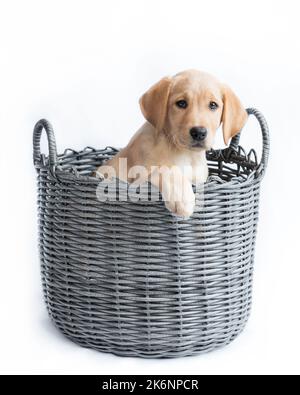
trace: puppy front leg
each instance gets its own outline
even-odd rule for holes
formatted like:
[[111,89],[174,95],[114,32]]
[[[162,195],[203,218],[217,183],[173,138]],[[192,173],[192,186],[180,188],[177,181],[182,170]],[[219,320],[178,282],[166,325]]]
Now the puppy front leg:
[[160,190],[166,206],[171,212],[180,217],[187,219],[193,214],[195,206],[195,195],[190,181],[180,170],[176,169],[172,169],[167,172],[163,172],[162,176],[160,180]]

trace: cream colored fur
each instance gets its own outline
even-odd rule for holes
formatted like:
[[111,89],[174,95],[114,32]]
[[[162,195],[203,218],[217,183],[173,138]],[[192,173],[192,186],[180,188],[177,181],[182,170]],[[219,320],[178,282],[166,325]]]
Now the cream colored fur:
[[[167,208],[176,215],[187,218],[193,214],[195,205],[195,196],[191,184],[205,182],[208,176],[208,170],[205,152],[212,148],[215,134],[222,122],[224,141],[227,145],[231,138],[241,130],[247,119],[247,114],[240,101],[231,89],[209,74],[195,70],[188,70],[171,77],[163,78],[146,92],[140,99],[140,104],[142,112],[147,121],[136,133],[125,148],[120,151],[117,155],[97,170],[98,174],[109,174],[108,167],[113,168],[117,177],[130,182],[135,182],[134,172],[130,171],[134,166],[144,166],[146,170],[138,182],[149,180],[160,189]],[[194,147],[190,132],[191,128],[200,126],[206,128],[208,133],[202,147]],[[119,161],[122,158],[127,159],[128,174],[123,174]],[[177,104],[181,99],[187,102],[187,109],[179,108]],[[210,107],[210,102],[215,102],[219,107],[213,111]],[[168,169],[169,177],[165,178],[163,175]],[[163,168],[160,172],[157,168]],[[185,172],[188,167],[189,171]]]

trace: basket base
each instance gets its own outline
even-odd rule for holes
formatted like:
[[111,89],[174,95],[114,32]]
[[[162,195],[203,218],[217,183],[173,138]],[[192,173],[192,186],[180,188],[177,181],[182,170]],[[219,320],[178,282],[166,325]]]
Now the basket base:
[[106,344],[105,341],[101,341],[98,339],[93,340],[77,335],[72,334],[68,331],[66,331],[56,322],[52,320],[56,328],[68,339],[74,343],[84,348],[88,348],[100,352],[112,354],[121,357],[134,357],[146,359],[165,359],[195,356],[205,354],[222,348],[233,342],[243,331],[247,323],[249,316],[231,335],[227,334],[223,340],[218,339],[214,341],[207,342],[207,344],[198,342],[198,343],[181,344],[178,340],[178,344],[171,347],[165,347],[165,351],[162,346],[160,349],[153,349],[148,345],[134,345]]

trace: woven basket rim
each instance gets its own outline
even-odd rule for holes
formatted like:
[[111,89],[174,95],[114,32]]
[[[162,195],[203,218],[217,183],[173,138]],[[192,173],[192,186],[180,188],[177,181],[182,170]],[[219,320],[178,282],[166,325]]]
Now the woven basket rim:
[[[115,148],[108,146],[105,149],[99,150],[89,146],[80,151],[71,149],[67,149],[60,155],[57,154],[56,141],[53,128],[50,122],[45,119],[42,119],[36,123],[33,134],[33,158],[34,164],[37,170],[47,167],[54,177],[57,176],[64,177],[65,174],[70,181],[80,181],[87,182],[91,184],[99,184],[99,179],[88,175],[79,174],[74,165],[67,169],[63,169],[59,162],[64,158],[73,155],[89,155],[93,152],[98,153],[104,152],[110,149],[110,155],[119,151]],[[209,151],[215,153],[217,157],[206,158],[209,160],[235,164],[250,167],[250,172],[243,177],[238,175],[233,177],[230,181],[219,180],[221,185],[230,184],[236,185],[236,183],[245,184],[252,181],[254,177],[260,181],[263,177],[267,167],[269,152],[269,131],[267,123],[262,113],[254,108],[247,108],[248,115],[254,115],[259,123],[261,129],[263,141],[262,157],[260,163],[257,162],[257,155],[252,148],[247,155],[239,143],[241,132],[232,138],[228,148]],[[40,141],[43,130],[47,132],[49,151],[49,155],[42,154],[40,150]],[[230,162],[230,156],[233,151],[237,156],[237,161]],[[251,170],[251,155],[254,155],[255,161],[255,166],[252,165],[253,172]],[[210,185],[212,182],[212,178],[208,178],[207,182],[203,185]],[[214,184],[217,180],[215,175],[213,178]],[[238,157],[242,151],[242,156]]]
[[[61,160],[76,155],[80,156],[81,158],[85,155],[88,155],[92,153],[99,154],[109,149],[113,152],[118,152],[118,149],[109,146],[104,149],[96,149],[89,146],[80,151],[68,148],[62,153],[58,155],[58,162],[54,169],[49,166],[49,156],[44,156],[42,162],[36,166],[40,169],[42,168],[51,172],[52,176],[63,182],[72,182],[70,181],[88,183],[92,185],[98,185],[102,180],[91,175],[82,175],[77,170],[75,165],[67,169],[63,169],[61,163],[60,165]],[[253,182],[254,179],[258,181],[263,177],[263,173],[256,173],[259,165],[252,162],[253,170],[247,175],[243,174],[243,175],[233,177],[230,181],[223,180],[219,177],[215,175],[210,175],[205,183],[201,184],[208,188],[210,185],[224,187],[234,185],[246,185]],[[126,189],[131,184],[125,181],[119,180],[119,184]],[[217,153],[228,150],[226,148],[222,150],[218,149],[210,151]],[[232,161],[227,164],[233,164],[236,162]],[[147,182],[144,185],[151,183]]]

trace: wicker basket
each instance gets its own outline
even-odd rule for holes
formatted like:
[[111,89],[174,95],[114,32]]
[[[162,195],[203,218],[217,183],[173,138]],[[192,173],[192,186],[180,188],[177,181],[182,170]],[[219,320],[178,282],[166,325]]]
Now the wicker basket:
[[[209,351],[229,343],[243,330],[250,313],[255,238],[257,228],[260,184],[267,165],[269,146],[268,128],[264,118],[256,109],[249,109],[247,113],[255,115],[261,126],[263,138],[262,160],[258,164],[254,149],[248,154],[239,146],[239,135],[233,139],[230,146],[223,150],[212,151],[207,154],[210,170],[210,177],[204,188],[205,194],[204,207],[196,212],[190,220],[180,220],[167,211],[162,201],[146,201],[134,202],[126,201],[102,202],[97,199],[95,192],[100,181],[89,175],[103,162],[118,151],[110,147],[99,151],[89,147],[79,152],[68,150],[58,156],[52,126],[44,119],[35,125],[33,140],[34,148],[34,162],[38,175],[39,246],[44,296],[49,314],[55,325],[70,339],[83,346],[124,356],[155,357],[174,357],[191,355]],[[46,157],[40,153],[40,140],[43,129],[47,132],[50,154]]]

